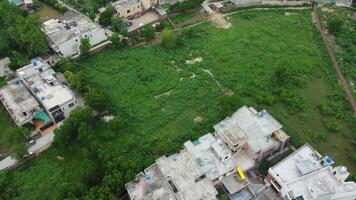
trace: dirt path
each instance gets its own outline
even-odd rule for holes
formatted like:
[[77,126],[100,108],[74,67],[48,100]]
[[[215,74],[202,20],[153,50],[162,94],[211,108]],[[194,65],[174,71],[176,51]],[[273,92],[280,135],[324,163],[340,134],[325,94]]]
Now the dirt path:
[[346,94],[346,96],[352,107],[354,114],[355,116],[356,114],[356,103],[350,90],[348,86],[340,69],[335,57],[334,53],[330,44],[330,41],[328,37],[323,30],[321,25],[319,17],[317,13],[317,7],[315,3],[313,6],[313,16],[316,26],[320,33],[323,39],[325,45],[327,49],[329,56],[336,71],[339,82],[339,83]]

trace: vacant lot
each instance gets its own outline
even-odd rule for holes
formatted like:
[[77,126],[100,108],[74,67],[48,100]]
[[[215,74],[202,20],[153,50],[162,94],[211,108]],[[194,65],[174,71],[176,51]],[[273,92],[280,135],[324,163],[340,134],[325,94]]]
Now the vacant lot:
[[[346,164],[351,171],[356,172],[356,167],[348,155],[354,152],[350,141],[356,134],[349,107],[337,83],[336,76],[330,64],[320,37],[310,20],[310,11],[289,11],[295,13],[287,16],[283,10],[241,12],[229,18],[233,26],[229,29],[218,29],[208,23],[183,31],[181,48],[169,51],[160,46],[142,47],[116,51],[108,50],[92,57],[70,65],[68,69],[86,74],[89,86],[95,86],[109,93],[114,114],[125,119],[126,127],[124,133],[111,130],[103,123],[97,124],[95,131],[101,135],[101,149],[99,153],[107,163],[101,168],[101,174],[110,169],[115,171],[112,177],[124,172],[123,181],[116,184],[122,187],[122,183],[131,179],[135,174],[151,164],[155,159],[165,153],[178,152],[185,140],[194,139],[208,132],[214,124],[225,117],[221,115],[219,103],[222,96],[234,93],[242,99],[243,103],[258,109],[266,108],[284,124],[286,132],[292,136],[292,142],[296,145],[309,142],[322,152],[334,156],[337,162]],[[36,160],[8,175],[5,181],[0,182],[0,189],[6,196],[13,192],[18,199],[63,198],[70,196],[81,196],[86,189],[93,186],[93,182],[87,181],[89,165],[87,160],[79,158],[77,152],[63,154],[52,148]],[[65,188],[71,188],[70,192],[59,192]],[[320,105],[325,109],[330,108],[334,109],[321,112]],[[276,85],[276,79],[286,84]],[[198,117],[202,121],[198,123],[193,121]],[[61,155],[65,159],[57,159],[56,155]],[[118,194],[122,191],[115,186]]]
[[341,69],[349,86],[349,87],[353,94],[354,98],[356,98],[356,67],[355,69],[356,61],[356,29],[356,13],[355,9],[344,7],[337,7],[333,8],[328,6],[323,6],[319,11],[324,28],[328,30],[328,25],[332,20],[339,19],[341,22],[340,26],[340,30],[336,33],[332,33],[331,38],[333,42],[333,47]]

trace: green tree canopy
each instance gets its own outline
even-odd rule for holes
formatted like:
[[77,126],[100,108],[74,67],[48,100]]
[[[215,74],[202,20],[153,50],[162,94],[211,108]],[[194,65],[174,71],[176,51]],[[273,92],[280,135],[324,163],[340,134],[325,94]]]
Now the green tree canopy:
[[173,48],[177,47],[178,41],[178,39],[176,33],[172,31],[168,30],[163,30],[162,34],[161,35],[162,41],[162,45],[167,48]]
[[154,39],[155,35],[155,31],[153,27],[149,25],[146,26],[140,29],[140,36],[144,38],[147,41]]
[[103,13],[102,12],[99,18],[99,23],[104,26],[108,26],[111,25],[111,19],[113,16],[115,10],[113,6],[110,5],[110,7],[109,5]]
[[80,41],[80,53],[82,57],[85,57],[89,55],[91,44],[90,46],[90,42],[88,38],[81,38]]
[[27,153],[27,149],[26,140],[31,132],[27,129],[21,128],[12,128],[3,132],[0,142],[1,145],[17,158],[20,159]]
[[122,27],[123,23],[123,22],[122,18],[118,17],[113,17],[112,16],[111,21],[112,30],[116,32],[121,32]]
[[98,111],[101,112],[109,109],[110,103],[109,99],[104,91],[96,88],[90,88],[88,92],[85,95],[85,101],[89,106]]

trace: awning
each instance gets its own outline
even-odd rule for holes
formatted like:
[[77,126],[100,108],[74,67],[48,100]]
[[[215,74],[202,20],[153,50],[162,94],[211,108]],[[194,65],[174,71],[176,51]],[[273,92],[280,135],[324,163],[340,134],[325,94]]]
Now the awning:
[[50,122],[50,120],[46,113],[42,111],[38,112],[34,115],[32,119],[35,120],[39,120],[46,124],[46,123]]

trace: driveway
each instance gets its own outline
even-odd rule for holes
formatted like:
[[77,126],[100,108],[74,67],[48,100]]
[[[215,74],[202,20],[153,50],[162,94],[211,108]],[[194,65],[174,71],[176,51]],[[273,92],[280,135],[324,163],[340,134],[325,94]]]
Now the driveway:
[[129,33],[138,29],[146,25],[154,22],[159,20],[159,16],[156,12],[152,11],[149,11],[143,15],[132,20],[130,20],[133,24],[129,27],[127,28]]

